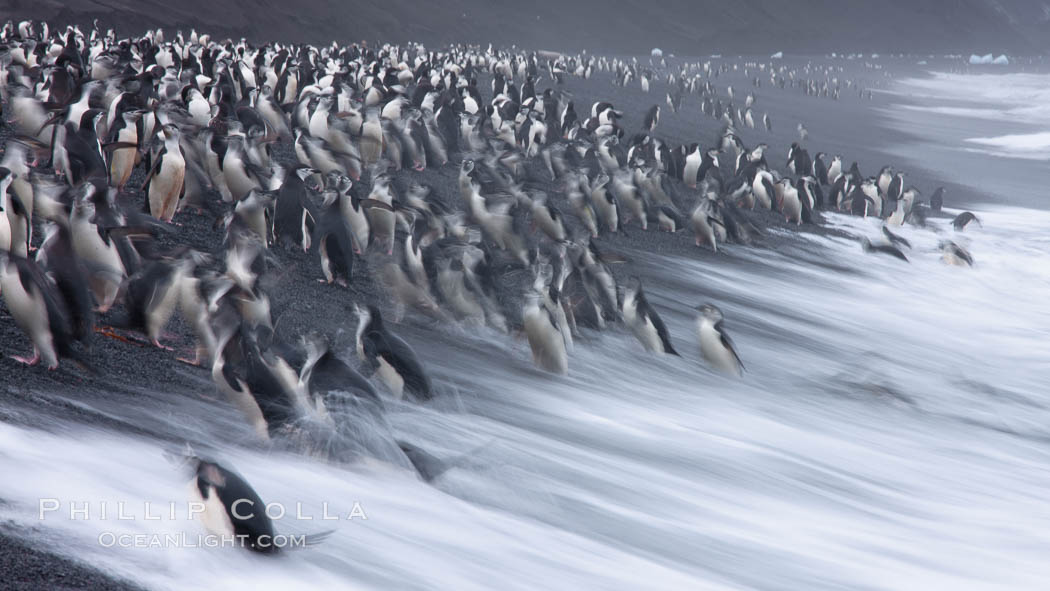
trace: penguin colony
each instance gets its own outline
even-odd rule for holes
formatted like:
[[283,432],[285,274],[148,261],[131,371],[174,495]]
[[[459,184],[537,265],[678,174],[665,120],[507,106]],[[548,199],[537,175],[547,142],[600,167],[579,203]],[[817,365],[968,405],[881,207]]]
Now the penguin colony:
[[[821,224],[821,210],[883,219],[883,235],[862,241],[863,250],[907,260],[908,242],[889,228],[907,223],[920,225],[944,203],[943,188],[927,201],[890,166],[867,178],[856,163],[805,148],[809,133],[801,123],[782,167],[766,144],[745,147],[737,128],[773,129],[769,113],[757,114],[757,95],[715,85],[720,72],[743,67],[752,82],[837,99],[842,90],[871,91],[812,71],[768,64],[657,63],[644,68],[637,61],[455,46],[436,52],[419,46],[291,45],[220,41],[195,32],[168,40],[160,29],[135,38],[119,38],[112,30],[52,29],[47,23],[7,22],[0,32],[0,96],[5,120],[14,130],[0,160],[0,292],[10,317],[27,336],[34,353],[18,360],[54,369],[65,358],[92,372],[92,341],[100,335],[163,349],[165,329],[176,313],[192,328],[198,345],[184,360],[208,370],[223,401],[237,407],[260,441],[301,440],[306,432],[336,426],[359,410],[380,414],[385,396],[423,401],[440,394],[409,342],[399,337],[375,301],[348,301],[345,316],[331,321],[356,327],[353,365],[322,334],[284,335],[270,312],[269,281],[291,249],[310,253],[321,290],[375,281],[397,320],[408,314],[524,336],[536,367],[564,375],[582,333],[622,324],[649,353],[678,355],[669,332],[637,278],[617,278],[612,248],[620,236],[639,231],[686,233],[698,247],[714,250],[759,242],[771,215],[786,225]],[[642,128],[630,134],[620,124],[623,113],[608,101],[579,106],[560,87],[566,78],[600,74],[647,92],[665,83],[668,109],[699,109],[722,125],[712,144],[673,145],[659,138],[661,105],[646,110]],[[695,331],[705,364],[730,376],[742,376],[745,367],[716,305],[698,305]],[[243,480],[215,463],[194,457],[198,496],[256,495]],[[179,242],[179,217],[195,215],[210,218],[219,247],[208,252]],[[447,170],[458,178],[458,194],[442,195],[413,177],[425,169]],[[399,448],[427,481],[441,473],[439,462],[418,448],[402,443]],[[952,265],[973,265],[973,257],[956,242],[944,241],[941,256]],[[216,529],[272,533],[272,523],[232,524],[228,514]],[[952,221],[957,232],[979,220],[968,211]],[[294,158],[278,159],[275,146],[291,146]]]

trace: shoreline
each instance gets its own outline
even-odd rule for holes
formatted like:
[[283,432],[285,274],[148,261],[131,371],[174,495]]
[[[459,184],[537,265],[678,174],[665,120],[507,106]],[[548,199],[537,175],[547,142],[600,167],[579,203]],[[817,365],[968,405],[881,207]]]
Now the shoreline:
[[[48,430],[62,424],[81,424],[173,442],[185,440],[185,433],[162,423],[164,414],[228,404],[210,399],[215,391],[207,371],[183,365],[173,359],[190,343],[192,333],[178,316],[169,327],[176,353],[99,339],[91,357],[98,365],[101,376],[91,376],[66,363],[56,372],[20,366],[6,356],[25,352],[26,339],[12,323],[6,309],[0,308],[0,342],[5,356],[0,365],[8,379],[0,420]],[[319,268],[313,256],[273,248],[283,265],[277,270],[273,290],[274,317],[289,334],[302,334],[316,328],[332,334],[332,324],[341,324],[343,344],[352,332],[352,318],[346,307],[351,300],[381,302],[384,298],[378,286],[357,271],[349,289],[318,285]],[[854,147],[846,158],[858,160],[865,174],[874,173],[884,162],[877,160],[893,133],[872,122],[871,101],[835,104],[792,93],[759,104],[775,113],[773,136],[754,130],[745,130],[748,145],[767,140],[775,156],[770,158],[770,166],[783,170],[783,153],[793,134],[790,114],[798,109],[827,108],[826,120],[807,124],[813,134],[808,146],[849,146],[850,137],[861,132],[874,144]],[[25,558],[26,569],[51,585],[56,579],[43,579],[45,562],[53,560],[58,567],[53,574],[68,588],[138,589],[79,563],[38,548],[0,529],[0,570]],[[692,236],[666,235],[631,227],[627,235],[599,239],[608,250],[695,258],[715,264],[746,264],[730,256],[692,247]],[[623,127],[633,133],[649,103],[660,102],[660,91],[642,97],[636,87],[626,90],[610,85],[604,73],[591,81],[570,80],[566,87],[573,87],[580,104],[610,95],[627,114]],[[680,143],[690,138],[708,143],[719,124],[700,113],[693,95],[682,113],[666,115],[655,135]],[[446,202],[457,202],[456,182],[459,161],[419,174],[407,172],[398,174],[431,183]],[[219,237],[203,217],[180,213],[179,240],[213,250]],[[456,336],[446,337],[428,321],[410,314],[399,330],[457,341]],[[924,192],[928,196],[940,175],[915,165]],[[780,240],[798,240],[796,236],[781,237],[769,235],[757,249],[775,248]],[[753,215],[766,226],[787,227],[761,211]],[[286,162],[292,157],[287,144],[277,148],[275,160]],[[385,259],[372,252],[363,266],[373,270]],[[222,441],[225,424],[208,424],[209,433]],[[629,262],[616,272],[619,280],[637,271]],[[223,442],[240,446],[242,431],[235,431]],[[960,186],[953,194],[978,198],[976,192]],[[528,365],[528,359],[507,359],[509,367]],[[829,233],[825,227],[803,227],[802,232]],[[420,352],[430,360],[437,356],[432,347]],[[140,184],[142,171],[136,171],[130,186]],[[886,162],[897,167],[911,162]],[[223,418],[234,414],[226,407]]]

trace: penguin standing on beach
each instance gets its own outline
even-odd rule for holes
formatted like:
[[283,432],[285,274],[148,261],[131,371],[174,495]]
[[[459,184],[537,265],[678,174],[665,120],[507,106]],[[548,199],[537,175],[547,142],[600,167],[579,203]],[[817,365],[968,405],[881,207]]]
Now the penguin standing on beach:
[[129,110],[123,112],[110,130],[110,137],[112,142],[109,167],[110,179],[110,184],[122,192],[135,167],[139,142],[137,122],[140,116],[139,112]]
[[16,180],[15,175],[12,171],[4,167],[0,167],[0,250],[9,251],[17,256],[24,257],[28,256],[29,241],[31,228],[31,212],[27,210],[20,198],[12,188],[12,183]]
[[352,278],[355,254],[353,233],[342,213],[337,192],[330,192],[325,195],[323,207],[318,213],[312,243],[316,246],[324,278],[320,281],[330,284],[337,283],[345,287]]
[[391,183],[391,178],[384,174],[377,177],[373,184],[373,188],[368,198],[369,207],[368,212],[370,230],[373,242],[382,244],[387,254],[392,254],[395,240],[395,226],[397,217],[394,211],[393,205],[395,200]]
[[57,369],[60,357],[71,357],[75,355],[71,347],[73,338],[68,316],[54,287],[34,261],[6,253],[0,252],[0,291],[8,310],[16,323],[30,339],[34,352],[33,357],[13,356],[16,361],[32,366],[43,361],[49,370]]
[[382,156],[384,138],[382,125],[378,113],[374,110],[369,110],[367,114],[361,130],[360,149],[362,164],[367,167],[376,164]]
[[180,136],[178,128],[169,123],[162,128],[164,136],[164,144],[157,157],[145,186],[150,214],[160,220],[170,222],[173,217],[184,187],[184,181],[186,170],[186,161],[180,145]]
[[828,168],[824,160],[826,154],[822,152],[818,152],[812,161],[812,168],[811,173],[812,175],[820,185],[825,186],[829,185],[829,175]]
[[304,166],[297,166],[285,177],[276,198],[273,214],[273,231],[275,244],[289,243],[308,251],[312,243],[312,235],[316,226],[315,207],[310,197],[311,193],[307,180],[320,171]]
[[141,332],[149,338],[149,342],[158,348],[171,350],[160,342],[162,334],[175,310],[181,290],[180,283],[192,269],[191,254],[183,253],[177,258],[156,260],[147,265],[127,281],[124,306],[126,313],[111,317],[110,323],[113,327]]

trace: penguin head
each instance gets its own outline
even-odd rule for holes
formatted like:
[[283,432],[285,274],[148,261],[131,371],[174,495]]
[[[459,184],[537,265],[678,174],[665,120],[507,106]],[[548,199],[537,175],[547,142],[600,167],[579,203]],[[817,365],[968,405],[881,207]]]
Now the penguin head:
[[713,304],[705,303],[697,308],[703,318],[709,320],[714,323],[717,323],[723,320],[723,315],[721,310]]
[[348,194],[352,187],[353,187],[353,183],[352,179],[345,175],[338,175],[335,187],[338,192],[342,194]]
[[308,178],[321,173],[319,170],[309,167],[304,166],[300,166],[295,169],[295,174],[301,181],[306,182]]
[[180,132],[177,126],[172,123],[168,123],[163,126],[162,129],[166,139],[174,142],[179,140],[180,136]]

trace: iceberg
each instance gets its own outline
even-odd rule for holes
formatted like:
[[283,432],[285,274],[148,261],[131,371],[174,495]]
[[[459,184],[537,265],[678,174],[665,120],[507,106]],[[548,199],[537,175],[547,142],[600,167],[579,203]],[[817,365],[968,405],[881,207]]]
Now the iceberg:
[[771,55],[771,59],[782,59],[783,57],[783,51],[779,51]]
[[659,58],[663,56],[663,52],[661,49],[657,48],[653,48],[651,51],[651,57],[655,58]]
[[969,64],[974,65],[1009,65],[1009,58],[1005,55],[1001,55],[997,57],[993,57],[993,54],[988,54],[981,56],[974,54],[972,54],[969,59]]

